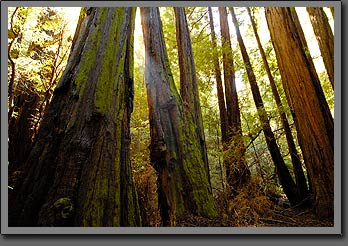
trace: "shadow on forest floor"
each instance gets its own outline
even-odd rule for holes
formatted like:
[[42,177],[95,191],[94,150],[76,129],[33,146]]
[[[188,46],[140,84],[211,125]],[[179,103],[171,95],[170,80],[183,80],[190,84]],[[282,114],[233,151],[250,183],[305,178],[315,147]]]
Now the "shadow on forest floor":
[[235,215],[229,218],[226,216],[220,217],[212,220],[198,216],[190,215],[186,215],[179,219],[176,226],[179,227],[245,227],[333,227],[334,225],[333,221],[318,219],[311,209],[291,208],[284,208],[278,207],[278,208],[270,210],[266,213],[261,216],[256,216],[251,220],[248,221],[248,218],[244,215],[239,216],[246,220],[242,223],[239,221],[242,219],[237,219]]

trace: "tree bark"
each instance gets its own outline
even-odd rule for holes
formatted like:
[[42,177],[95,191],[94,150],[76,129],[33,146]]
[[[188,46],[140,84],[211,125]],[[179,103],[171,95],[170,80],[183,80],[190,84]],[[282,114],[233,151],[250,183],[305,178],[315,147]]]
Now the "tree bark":
[[140,225],[139,211],[130,168],[129,151],[129,123],[133,98],[133,37],[135,14],[135,8],[83,8],[81,12],[82,29],[76,34],[76,42],[66,68],[54,92],[54,96],[41,125],[36,143],[26,163],[26,177],[15,193],[15,205],[9,207],[9,224],[13,226],[135,226]]
[[[34,126],[32,117],[35,113],[39,100],[39,96],[32,90],[28,90],[21,88],[21,92],[15,97],[13,109],[14,107],[18,113],[17,117],[12,117],[9,122],[8,135],[9,140],[8,159],[9,164],[8,167],[8,171],[9,175],[16,171],[20,171],[21,167],[23,166],[29,155],[32,148],[34,132]],[[16,87],[23,87],[23,82]],[[12,180],[10,185],[13,185]]]
[[233,22],[236,30],[237,38],[241,51],[250,84],[252,93],[262,127],[265,137],[267,145],[271,155],[273,161],[276,168],[278,177],[283,189],[291,204],[293,205],[297,204],[300,200],[297,194],[296,186],[282,157],[278,146],[270,125],[267,113],[264,108],[263,101],[256,80],[249,57],[240,32],[239,27],[235,13],[233,8],[229,8],[231,13]]
[[209,182],[210,182],[209,166],[207,153],[202,115],[197,81],[193,54],[191,41],[184,7],[174,7],[175,18],[176,22],[176,36],[178,51],[178,56],[180,72],[180,92],[184,105],[183,109],[185,114],[193,114],[194,123],[196,128],[196,136],[199,141],[199,145],[201,153],[203,159]]
[[239,191],[244,186],[250,181],[250,174],[245,157],[245,146],[242,137],[242,133],[240,117],[240,112],[235,81],[235,73],[233,63],[233,55],[231,47],[229,28],[227,18],[227,12],[225,7],[219,7],[220,23],[222,42],[223,66],[224,72],[225,92],[227,115],[228,128],[227,131],[227,140],[224,144],[224,149],[229,150],[227,155],[224,160],[226,168],[226,174],[227,182],[232,190],[232,195]]
[[287,143],[293,166],[294,173],[296,181],[296,185],[299,196],[301,200],[305,199],[309,194],[308,190],[305,176],[302,167],[301,161],[297,151],[296,147],[291,131],[286,115],[284,111],[278,91],[273,77],[270,70],[265,53],[260,40],[257,29],[256,24],[251,14],[250,8],[247,7],[248,14],[250,18],[252,25],[253,30],[257,41],[258,46],[261,56],[271,87],[273,95],[275,100],[286,137]]
[[318,77],[313,71],[312,62],[306,54],[308,50],[301,37],[304,34],[298,25],[298,19],[294,9],[282,7],[270,7],[265,9],[266,18],[275,50],[284,88],[290,107],[292,108],[299,141],[302,151],[306,167],[310,177],[312,185],[312,190],[314,197],[314,207],[318,215],[322,217],[333,217],[334,180],[334,159],[333,134],[334,130],[332,117],[323,95]]
[[314,32],[316,36],[323,60],[329,79],[333,89],[334,87],[334,37],[327,17],[322,7],[305,7],[310,17],[310,21],[311,21]]
[[220,121],[222,142],[224,143],[228,142],[227,137],[228,122],[227,121],[227,112],[225,102],[225,97],[223,89],[221,74],[220,65],[217,50],[217,45],[215,32],[214,27],[213,17],[211,7],[208,7],[209,18],[210,24],[211,34],[213,54],[213,62],[214,70],[216,81],[217,93],[219,110],[220,114]]
[[167,52],[165,47],[163,32],[158,8],[141,8],[141,18],[144,38],[145,52],[145,77],[149,110],[151,143],[150,148],[150,154],[151,162],[157,172],[158,178],[158,187],[159,203],[163,224],[166,225],[174,226],[176,219],[187,212],[208,217],[213,217],[217,216],[214,202],[209,183],[209,179],[204,167],[204,162],[200,150],[200,143],[196,136],[195,126],[193,117],[184,113],[182,100],[175,86],[169,63]]

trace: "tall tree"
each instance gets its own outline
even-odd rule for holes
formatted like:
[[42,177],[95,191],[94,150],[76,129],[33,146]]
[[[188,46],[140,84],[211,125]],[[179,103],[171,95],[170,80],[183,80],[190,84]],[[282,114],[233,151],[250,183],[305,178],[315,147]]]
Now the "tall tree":
[[310,17],[310,19],[319,47],[328,76],[333,89],[334,87],[334,37],[327,17],[322,7],[305,7]]
[[286,165],[284,161],[278,146],[273,132],[271,128],[267,113],[265,109],[259,88],[257,84],[256,78],[254,73],[252,67],[245,45],[240,32],[239,26],[233,7],[231,7],[230,10],[235,28],[238,41],[247,73],[252,93],[262,127],[265,137],[268,149],[269,149],[272,159],[276,168],[277,174],[283,189],[289,200],[291,204],[296,205],[300,200],[297,193],[296,186]]
[[303,34],[302,30],[298,28],[295,10],[291,8],[279,7],[266,7],[265,13],[272,41],[274,46],[285,93],[293,114],[300,146],[302,150],[304,161],[311,178],[312,190],[314,197],[314,207],[317,214],[322,217],[333,217],[334,178],[334,158],[333,135],[334,129],[333,120],[327,104],[323,103],[324,99],[317,74],[313,72],[313,67],[312,62],[306,54],[307,50],[301,38]]
[[220,118],[221,124],[220,122],[221,132],[222,142],[227,144],[227,132],[228,126],[227,117],[227,113],[225,101],[225,97],[223,89],[221,74],[220,65],[219,59],[217,51],[217,47],[216,34],[215,35],[213,16],[211,7],[208,7],[209,21],[211,31],[211,35],[213,54],[212,58],[213,60],[214,74],[215,74],[217,93],[219,110],[220,114]]
[[258,46],[261,56],[271,87],[274,99],[275,99],[278,110],[282,124],[284,129],[289,151],[293,166],[294,173],[296,181],[296,184],[300,199],[303,200],[309,195],[305,176],[302,167],[301,161],[297,151],[296,147],[291,131],[280,97],[273,77],[271,73],[269,65],[263,48],[259,37],[255,21],[252,15],[249,7],[247,7],[247,11],[251,21],[252,26],[257,42]]
[[178,52],[178,57],[180,73],[180,94],[182,98],[184,105],[183,109],[185,114],[193,114],[193,118],[195,125],[197,138],[199,141],[199,145],[202,157],[208,177],[210,177],[209,173],[209,169],[207,151],[205,142],[205,138],[202,115],[199,94],[197,81],[194,60],[191,41],[184,7],[174,7],[175,18],[176,28],[176,36]]
[[133,185],[129,154],[130,133],[129,128],[130,115],[132,111],[133,89],[133,38],[135,14],[135,8],[82,8],[81,13],[82,28],[75,35],[76,42],[63,75],[58,84],[51,103],[43,120],[36,143],[26,163],[26,173],[24,181],[15,188],[15,197],[9,198],[13,203],[9,208],[9,226],[133,226],[140,225],[140,219],[136,193]]
[[245,157],[245,146],[242,137],[242,133],[240,116],[240,112],[235,80],[235,73],[233,63],[233,55],[231,47],[229,28],[227,18],[227,12],[225,7],[219,7],[220,23],[222,42],[223,68],[224,70],[225,94],[226,101],[227,117],[228,126],[227,133],[227,143],[229,149],[233,148],[232,153],[223,161],[225,161],[227,181],[231,189],[238,191],[250,180],[250,174]]
[[150,7],[152,8],[141,8],[141,18],[143,31],[145,50],[145,77],[148,99],[151,138],[150,153],[151,162],[156,170],[158,177],[158,189],[159,203],[162,219],[164,225],[175,225],[176,218],[187,212],[208,217],[213,217],[217,216],[208,176],[205,170],[205,165],[201,153],[199,139],[197,139],[194,120],[192,115],[185,114],[183,108],[183,102],[175,86],[171,72],[163,34],[161,21],[158,8]]

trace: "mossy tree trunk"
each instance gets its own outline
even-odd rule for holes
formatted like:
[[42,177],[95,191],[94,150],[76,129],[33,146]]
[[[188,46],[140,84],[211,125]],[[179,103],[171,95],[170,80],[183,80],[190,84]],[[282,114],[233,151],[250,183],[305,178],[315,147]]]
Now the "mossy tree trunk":
[[277,59],[284,89],[290,106],[293,111],[294,120],[298,135],[299,142],[312,185],[312,190],[314,197],[314,207],[318,215],[322,217],[333,217],[334,180],[334,151],[333,140],[334,126],[331,114],[324,97],[317,74],[313,70],[313,62],[306,53],[308,49],[302,38],[303,34],[302,30],[298,28],[298,20],[294,9],[282,7],[270,7],[265,9],[266,17]]
[[298,195],[301,200],[305,199],[309,194],[305,176],[302,168],[302,164],[296,148],[296,146],[292,135],[290,126],[287,119],[275,82],[270,70],[267,59],[258,34],[257,28],[249,7],[247,7],[247,11],[251,21],[253,30],[257,41],[258,46],[261,56],[271,87],[272,91],[278,110],[280,117],[284,130],[287,142],[290,155],[292,161],[294,174],[295,176]]
[[168,56],[166,50],[160,17],[158,8],[141,8],[141,19],[144,37],[145,53],[145,77],[149,110],[151,143],[150,148],[150,157],[153,165],[157,172],[158,178],[158,187],[159,203],[163,224],[173,226],[177,218],[187,212],[211,218],[217,216],[217,214],[203,158],[200,149],[200,142],[196,135],[195,125],[193,116],[184,113],[183,102],[175,86],[169,64]]
[[226,178],[231,190],[231,195],[235,194],[250,181],[250,172],[245,157],[245,145],[242,138],[242,133],[240,116],[240,112],[235,80],[235,74],[233,62],[233,55],[231,45],[229,27],[227,17],[227,11],[225,7],[219,7],[220,24],[222,43],[223,67],[224,72],[225,92],[227,115],[227,120],[228,124],[227,131],[227,137],[226,142],[223,143],[224,149],[229,151],[225,155],[224,161],[226,170]]
[[129,123],[133,99],[133,37],[135,14],[135,8],[83,8],[81,12],[80,29],[75,35],[75,43],[66,68],[54,93],[52,101],[45,115],[35,144],[26,164],[26,175],[24,181],[15,188],[16,197],[10,200],[16,203],[9,206],[9,224],[14,226],[140,226],[140,219],[136,193],[133,184],[129,156],[129,146],[130,140]]
[[199,145],[202,157],[209,180],[210,181],[209,167],[208,160],[205,138],[201,108],[198,87],[191,41],[184,7],[174,7],[175,18],[176,26],[176,36],[178,52],[178,56],[180,72],[180,92],[184,105],[183,109],[185,114],[192,114],[194,121],[196,129],[196,136],[199,141]]
[[271,128],[267,113],[265,109],[259,88],[257,84],[256,78],[254,73],[252,67],[244,42],[241,35],[238,22],[233,8],[230,8],[230,10],[235,28],[238,42],[240,47],[251,89],[254,100],[265,137],[268,149],[270,152],[273,161],[276,168],[278,177],[283,189],[291,204],[293,205],[297,204],[300,200],[297,193],[296,186],[286,165],[282,157],[274,135]]
[[334,37],[327,17],[322,7],[305,7],[310,17],[310,20],[319,46],[325,67],[330,81],[333,89],[334,87]]

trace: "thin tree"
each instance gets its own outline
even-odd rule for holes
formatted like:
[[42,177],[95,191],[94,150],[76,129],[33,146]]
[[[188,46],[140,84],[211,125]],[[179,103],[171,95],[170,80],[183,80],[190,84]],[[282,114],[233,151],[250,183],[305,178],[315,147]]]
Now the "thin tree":
[[277,59],[285,93],[293,114],[300,146],[302,150],[304,161],[311,178],[313,197],[314,195],[314,207],[317,214],[322,217],[333,217],[334,177],[334,159],[333,134],[334,130],[333,121],[330,111],[327,104],[323,103],[323,92],[319,86],[320,82],[318,76],[313,71],[312,62],[306,54],[308,50],[301,37],[303,34],[302,30],[298,28],[298,19],[295,15],[295,10],[291,8],[279,7],[266,7],[265,13]]
[[182,98],[184,105],[183,109],[185,114],[193,114],[193,117],[196,128],[197,139],[199,139],[199,145],[202,156],[205,166],[208,177],[210,177],[209,170],[207,151],[205,142],[205,138],[202,115],[197,81],[194,60],[190,35],[189,31],[184,7],[174,7],[175,18],[176,28],[176,36],[178,52],[178,57],[180,72],[180,94]]
[[150,160],[157,172],[158,178],[158,189],[159,203],[162,219],[164,225],[175,225],[176,219],[187,213],[191,213],[207,217],[215,217],[217,214],[209,182],[209,178],[206,172],[203,158],[200,149],[200,143],[196,133],[193,115],[185,114],[183,107],[183,102],[175,86],[171,71],[165,44],[161,21],[158,8],[153,7],[140,9],[145,49],[145,77],[149,110],[150,128],[151,141],[150,148]]
[[309,15],[310,19],[316,38],[318,42],[319,47],[327,73],[333,89],[334,87],[334,37],[327,17],[322,7],[305,7]]
[[284,130],[288,146],[289,151],[293,166],[294,174],[295,176],[297,189],[301,200],[305,199],[309,194],[308,190],[305,176],[302,167],[301,161],[297,151],[295,143],[292,135],[290,126],[287,119],[274,79],[271,73],[269,65],[263,48],[259,37],[255,21],[252,15],[249,7],[247,7],[247,11],[251,21],[252,26],[257,42],[258,46],[261,56],[271,87],[272,92],[277,106],[280,117]]
[[65,70],[55,90],[52,101],[45,115],[35,144],[26,164],[24,181],[15,186],[14,196],[9,198],[9,224],[13,226],[134,226],[141,225],[137,199],[133,182],[129,156],[130,128],[129,123],[132,110],[133,92],[133,38],[135,14],[135,8],[81,8],[82,23],[80,31],[75,34],[76,41]]
[[255,104],[265,137],[268,149],[270,153],[277,172],[278,177],[283,189],[291,204],[293,205],[297,204],[300,200],[297,193],[296,186],[286,165],[281,154],[274,135],[272,131],[268,117],[263,102],[253,69],[243,40],[240,31],[239,26],[233,7],[231,7],[230,10],[235,28],[238,41],[242,55],[250,85]]
[[240,190],[243,186],[249,182],[250,174],[245,157],[245,146],[242,137],[242,133],[240,116],[240,112],[235,80],[235,73],[233,63],[233,55],[231,47],[229,28],[227,18],[227,12],[225,7],[219,7],[220,23],[222,42],[223,68],[224,70],[225,94],[228,126],[227,129],[227,138],[225,143],[225,149],[232,149],[232,153],[230,154],[224,159],[226,168],[226,175],[227,181],[231,189],[236,191]]
[[218,103],[220,115],[220,119],[221,125],[220,123],[222,141],[224,144],[228,142],[227,139],[227,132],[228,126],[227,117],[227,113],[225,101],[225,95],[223,89],[221,74],[219,59],[217,48],[216,34],[215,34],[213,18],[211,7],[208,7],[209,21],[210,23],[211,35],[213,54],[212,58],[213,60],[213,64],[216,82],[217,91]]

